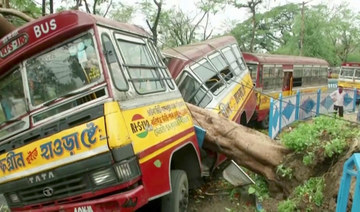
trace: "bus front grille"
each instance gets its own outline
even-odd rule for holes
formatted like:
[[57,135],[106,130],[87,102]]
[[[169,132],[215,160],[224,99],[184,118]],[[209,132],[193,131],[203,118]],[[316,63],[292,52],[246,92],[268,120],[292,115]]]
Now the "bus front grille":
[[79,193],[83,193],[89,190],[91,190],[91,186],[88,179],[87,180],[87,175],[82,174],[78,174],[64,178],[44,184],[33,187],[28,188],[17,191],[17,193],[21,201],[21,203],[26,205],[31,204],[43,202],[53,202],[59,199],[66,197],[75,195]]

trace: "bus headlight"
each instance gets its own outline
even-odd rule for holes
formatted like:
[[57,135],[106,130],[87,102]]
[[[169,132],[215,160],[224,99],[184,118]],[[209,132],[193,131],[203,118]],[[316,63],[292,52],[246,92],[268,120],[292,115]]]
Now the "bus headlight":
[[0,194],[0,211],[10,211],[10,210],[7,203],[5,196],[2,194]]
[[92,179],[95,185],[99,186],[100,185],[111,183],[117,182],[116,181],[116,177],[112,169],[110,168],[107,169],[95,172],[91,175],[92,177]]
[[140,175],[140,169],[137,162],[136,158],[134,156],[134,158],[127,160],[124,161],[115,165],[115,170],[120,182],[124,182],[128,180],[132,179]]

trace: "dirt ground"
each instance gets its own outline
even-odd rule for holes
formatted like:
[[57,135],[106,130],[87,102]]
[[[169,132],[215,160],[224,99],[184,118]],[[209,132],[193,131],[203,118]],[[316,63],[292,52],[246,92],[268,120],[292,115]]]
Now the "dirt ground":
[[205,179],[205,183],[199,188],[190,192],[189,205],[188,212],[239,212],[237,211],[246,212],[255,212],[255,200],[254,196],[248,195],[248,186],[235,187],[230,184],[222,177],[221,173],[222,169],[218,169],[213,177]]

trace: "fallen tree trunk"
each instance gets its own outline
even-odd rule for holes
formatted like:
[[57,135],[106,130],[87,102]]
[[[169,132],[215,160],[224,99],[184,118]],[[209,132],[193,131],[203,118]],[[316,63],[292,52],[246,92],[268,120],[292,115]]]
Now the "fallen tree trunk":
[[264,176],[271,183],[275,183],[275,186],[282,190],[286,189],[277,178],[276,175],[276,167],[282,163],[284,156],[288,154],[290,151],[282,145],[277,143],[266,135],[257,131],[241,125],[222,117],[217,114],[205,109],[190,104],[186,104],[191,112],[194,122],[206,130],[206,134],[204,144],[204,148],[208,148],[214,151],[219,152],[236,161],[240,165],[256,173]]
[[16,27],[7,21],[4,17],[0,15],[0,39],[7,34],[16,29]]

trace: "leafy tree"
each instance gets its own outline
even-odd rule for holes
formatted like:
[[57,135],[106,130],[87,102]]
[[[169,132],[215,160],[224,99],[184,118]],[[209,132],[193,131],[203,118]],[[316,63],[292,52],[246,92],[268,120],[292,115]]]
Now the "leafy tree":
[[207,39],[212,35],[212,31],[210,28],[209,19],[211,14],[212,16],[225,7],[227,0],[202,0],[197,3],[195,12],[193,13],[186,12],[176,8],[166,9],[163,8],[164,4],[162,0],[153,0],[153,3],[149,0],[143,0],[140,4],[141,11],[144,13],[148,21],[148,25],[153,34],[155,42],[157,41],[159,35],[163,41],[161,46],[165,46],[169,47],[189,44],[190,43],[196,40],[203,40]]
[[[299,13],[299,6],[295,4],[287,4],[287,5],[276,7],[269,11],[262,14],[257,14],[257,24],[255,29],[256,33],[254,38],[253,51],[263,51],[272,52],[276,50],[282,46],[286,45],[294,35],[293,28],[295,19]],[[247,51],[251,51],[251,42],[253,34],[253,27],[252,23],[254,19],[250,18],[245,21],[236,25],[236,26],[231,32],[237,39],[243,50]]]
[[135,10],[136,10],[134,6],[129,6],[124,4],[120,2],[121,3],[113,3],[111,7],[111,9],[109,13],[110,18],[122,22],[129,22],[133,17]]
[[[162,11],[163,1],[164,0],[153,0],[153,2],[156,6],[156,9],[154,9],[153,5],[147,0],[146,0],[140,3],[140,5],[144,13],[145,13],[147,20],[146,19],[149,29],[150,27],[151,32],[152,32],[155,45],[157,45],[158,37],[158,27],[160,20]],[[151,22],[152,24],[149,23]]]
[[0,14],[1,14],[11,23],[16,26],[20,26],[29,21],[40,16],[41,14],[41,7],[30,0],[16,0],[8,1],[10,0],[5,0],[3,5],[0,2]]
[[253,52],[255,43],[255,35],[258,23],[257,20],[257,11],[256,11],[259,4],[260,4],[264,1],[262,0],[249,0],[245,3],[243,3],[243,1],[234,0],[232,1],[231,1],[235,7],[240,8],[248,8],[250,11],[252,15],[251,20],[252,27],[251,32],[251,39],[249,47],[249,51],[252,52]]

